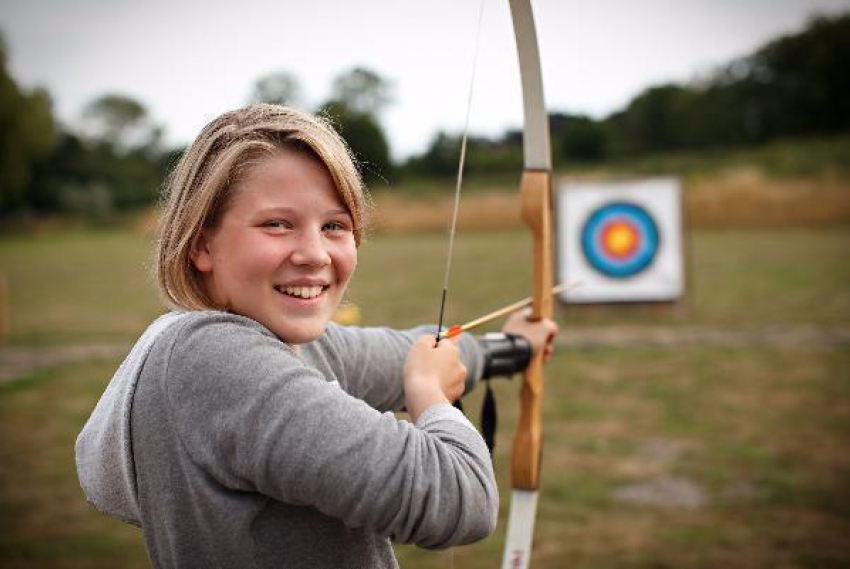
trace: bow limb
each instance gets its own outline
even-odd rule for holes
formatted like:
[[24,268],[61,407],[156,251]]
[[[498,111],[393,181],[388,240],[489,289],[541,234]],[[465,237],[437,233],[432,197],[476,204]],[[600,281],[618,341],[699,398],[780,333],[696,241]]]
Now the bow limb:
[[[524,108],[523,144],[524,148],[524,171],[521,183],[522,217],[532,234],[533,260],[532,299],[532,320],[552,317],[552,185],[551,156],[548,117],[545,105],[538,45],[530,0],[510,0],[510,4],[519,58]],[[542,444],[541,402],[544,379],[543,366],[543,351],[539,350],[533,357],[524,375],[520,395],[520,415],[514,441],[512,457],[512,495],[502,569],[524,569],[529,565],[539,484]]]

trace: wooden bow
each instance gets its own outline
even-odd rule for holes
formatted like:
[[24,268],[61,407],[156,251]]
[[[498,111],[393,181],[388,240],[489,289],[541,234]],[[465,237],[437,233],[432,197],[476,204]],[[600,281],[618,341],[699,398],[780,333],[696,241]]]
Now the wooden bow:
[[[533,236],[532,320],[550,318],[552,314],[552,171],[548,115],[545,107],[538,44],[530,0],[510,0],[510,4],[520,65],[524,108],[524,171],[521,182],[522,217]],[[528,369],[524,373],[520,395],[520,415],[512,451],[512,494],[502,569],[526,569],[529,564],[540,480],[542,441],[541,405],[544,380],[543,365],[543,350],[534,354]]]

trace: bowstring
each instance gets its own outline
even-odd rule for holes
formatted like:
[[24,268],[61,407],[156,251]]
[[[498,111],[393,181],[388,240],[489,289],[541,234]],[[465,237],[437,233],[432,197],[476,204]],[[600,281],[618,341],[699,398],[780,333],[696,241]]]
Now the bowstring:
[[440,334],[443,328],[445,310],[453,252],[459,209],[460,197],[465,163],[470,120],[474,90],[475,80],[477,69],[484,11],[486,0],[480,0],[478,18],[468,92],[466,106],[464,127],[462,133],[460,152],[454,197],[452,220],[450,225],[448,249],[446,259],[435,345],[440,342]]

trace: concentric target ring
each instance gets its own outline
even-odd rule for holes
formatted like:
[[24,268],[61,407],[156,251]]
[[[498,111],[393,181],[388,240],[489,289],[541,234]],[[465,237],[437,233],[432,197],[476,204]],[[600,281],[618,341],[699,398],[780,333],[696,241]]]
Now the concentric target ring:
[[635,204],[626,202],[612,202],[595,209],[582,228],[581,237],[582,251],[589,265],[607,277],[618,279],[629,278],[645,270],[655,259],[659,246],[659,232],[655,221],[645,209]]

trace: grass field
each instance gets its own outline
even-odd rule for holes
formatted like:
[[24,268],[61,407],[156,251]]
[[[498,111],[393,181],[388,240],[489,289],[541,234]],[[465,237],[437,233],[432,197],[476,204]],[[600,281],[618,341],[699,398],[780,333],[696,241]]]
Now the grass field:
[[[834,568],[850,566],[850,357],[846,344],[809,342],[790,346],[642,345],[561,350],[548,368],[544,418],[546,442],[534,566],[552,568]],[[0,557],[1,567],[146,567],[147,563],[139,531],[93,512],[84,501],[74,473],[73,440],[119,360],[110,357],[36,369],[0,387]],[[677,308],[559,310],[558,318],[568,336],[609,326],[698,327],[720,331],[811,328],[829,331],[850,328],[850,228],[696,230],[690,234],[689,299]],[[47,353],[63,345],[111,342],[128,345],[160,310],[147,272],[150,236],[132,231],[79,229],[0,239],[0,271],[9,283],[9,335],[2,350],[30,349]],[[374,235],[364,246],[349,299],[360,307],[365,323],[405,326],[435,319],[445,251],[444,233]],[[449,301],[449,320],[463,321],[527,294],[526,237],[517,230],[460,234]],[[494,536],[480,544],[438,553],[398,546],[403,568],[498,567],[504,535],[503,522]],[[508,505],[510,437],[516,417],[516,383],[497,381],[501,425],[494,458],[502,491],[502,522]],[[477,415],[477,395],[466,406],[471,417]]]

